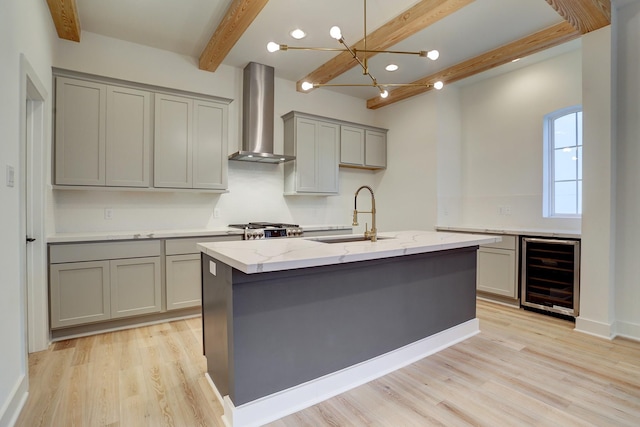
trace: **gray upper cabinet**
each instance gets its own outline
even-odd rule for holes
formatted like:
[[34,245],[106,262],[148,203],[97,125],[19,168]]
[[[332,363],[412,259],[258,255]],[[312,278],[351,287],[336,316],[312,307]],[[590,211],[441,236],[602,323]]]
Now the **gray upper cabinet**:
[[63,72],[56,76],[54,167],[54,185],[61,189],[82,186],[185,189],[223,191],[227,189],[228,153],[228,104],[231,100],[167,93],[163,91],[147,90],[146,86],[116,82],[106,79],[93,81],[88,77],[78,77]]
[[227,105],[208,101],[194,100],[193,151],[193,187],[203,189],[214,189],[223,190],[227,188],[228,154],[227,116],[228,112]]
[[155,99],[154,183],[154,187],[179,188],[191,188],[224,190],[227,186],[227,104],[163,94],[156,94]]
[[128,88],[107,86],[106,151],[106,186],[141,187],[149,187],[150,181],[150,151],[152,135],[151,120],[151,96],[149,92]]
[[386,130],[370,129],[363,127],[341,125],[341,132],[340,157],[340,166],[370,169],[374,170],[386,168],[386,162],[387,140]]
[[193,101],[189,98],[160,94],[155,95],[155,128],[154,151],[154,187],[192,188],[192,156],[193,144],[192,135]]
[[56,81],[55,164],[55,183],[61,185],[82,185],[105,186],[105,154],[106,132],[105,128],[106,116],[106,85],[68,78],[58,77]]
[[364,129],[350,126],[341,126],[340,160],[340,165],[355,165],[360,166],[364,164],[365,151],[364,148],[365,134]]
[[151,96],[149,92],[57,76],[56,83],[55,184],[64,185],[129,187],[149,187],[151,129]]
[[284,164],[285,184],[285,194],[328,195],[338,193],[338,175],[340,126],[332,122],[322,120],[316,117],[295,112],[283,116],[284,124],[284,154],[296,156],[296,160]]
[[386,168],[387,164],[387,136],[386,131],[379,131],[367,129],[365,132],[365,159],[364,166],[368,168]]

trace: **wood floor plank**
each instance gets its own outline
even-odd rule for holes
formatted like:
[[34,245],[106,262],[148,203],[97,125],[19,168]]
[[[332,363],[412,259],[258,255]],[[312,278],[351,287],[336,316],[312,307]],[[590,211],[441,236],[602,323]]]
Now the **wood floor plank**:
[[[605,340],[576,332],[571,321],[478,300],[477,313],[480,322],[480,334],[397,371],[270,424],[275,427],[477,426],[621,426],[640,426],[640,342],[624,339]],[[17,422],[16,427],[51,426],[151,426],[187,426],[222,427],[222,409],[205,377],[206,360],[202,354],[202,327],[200,317],[58,342],[47,350],[29,355],[30,396]]]

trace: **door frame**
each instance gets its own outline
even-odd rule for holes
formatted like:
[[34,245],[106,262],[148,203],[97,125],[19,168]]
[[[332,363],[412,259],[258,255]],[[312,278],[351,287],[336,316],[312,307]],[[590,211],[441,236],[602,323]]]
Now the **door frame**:
[[[20,264],[22,296],[24,307],[24,327],[26,349],[28,353],[47,349],[50,342],[48,315],[48,296],[47,253],[45,219],[46,214],[45,193],[45,185],[49,168],[46,161],[49,145],[50,126],[48,125],[51,115],[46,113],[46,109],[50,102],[45,86],[25,56],[20,54],[20,104],[19,108],[20,126],[20,154],[19,181],[20,203]],[[37,239],[28,245],[25,243],[27,234]]]

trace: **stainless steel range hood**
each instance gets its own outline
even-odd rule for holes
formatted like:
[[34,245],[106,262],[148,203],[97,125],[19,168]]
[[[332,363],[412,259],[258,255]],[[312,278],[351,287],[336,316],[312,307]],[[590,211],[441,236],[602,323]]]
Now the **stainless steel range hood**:
[[244,68],[243,85],[243,107],[242,150],[229,156],[229,160],[236,160],[269,163],[279,163],[294,160],[295,156],[287,156],[273,153],[274,143],[273,127],[274,123],[274,68],[266,65],[251,62]]

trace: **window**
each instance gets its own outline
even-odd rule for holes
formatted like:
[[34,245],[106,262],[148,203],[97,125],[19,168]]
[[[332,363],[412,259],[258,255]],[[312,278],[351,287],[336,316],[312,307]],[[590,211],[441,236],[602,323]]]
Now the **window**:
[[575,106],[556,111],[544,117],[544,190],[543,213],[545,217],[580,217],[582,212],[582,106]]

